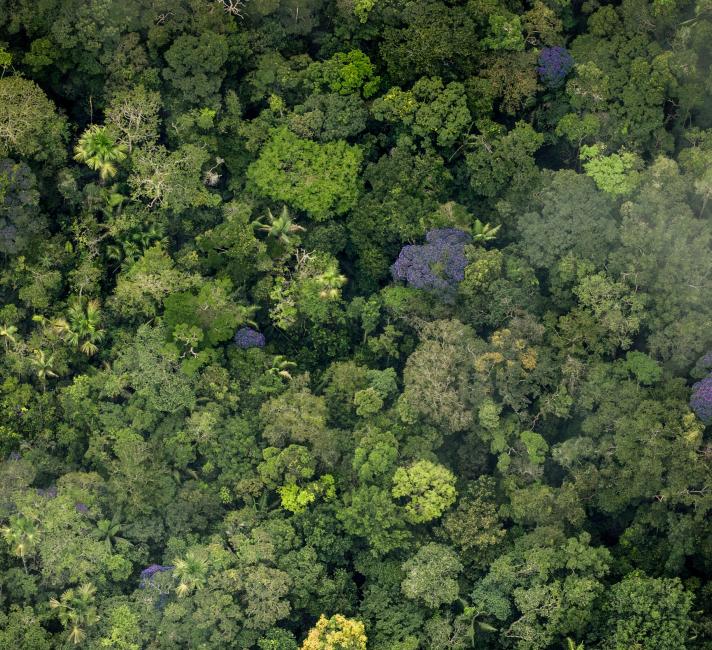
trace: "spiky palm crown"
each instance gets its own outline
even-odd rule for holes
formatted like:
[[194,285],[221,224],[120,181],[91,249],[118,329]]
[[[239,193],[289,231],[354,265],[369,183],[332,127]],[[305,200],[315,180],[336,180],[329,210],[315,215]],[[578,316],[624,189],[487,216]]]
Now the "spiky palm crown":
[[[285,205],[277,218],[269,208],[266,215],[254,221],[253,224],[258,230],[265,232],[271,237],[286,244],[290,242],[289,235],[305,231],[303,227],[295,223],[289,214],[287,207]],[[266,219],[267,223],[262,222],[262,218]]]
[[207,563],[205,559],[189,551],[184,558],[178,559],[174,562],[174,572],[179,581],[176,591],[177,595],[181,597],[188,595],[192,590],[199,590],[203,587],[207,570]]
[[92,125],[81,136],[75,148],[74,160],[87,164],[91,169],[98,171],[102,180],[112,177],[117,173],[116,163],[123,161],[126,157],[126,147],[122,144],[117,142],[107,127]]
[[12,547],[12,551],[15,555],[24,559],[27,555],[31,553],[38,539],[38,532],[36,526],[30,520],[23,516],[12,516],[8,526],[0,528],[0,532],[7,543]]

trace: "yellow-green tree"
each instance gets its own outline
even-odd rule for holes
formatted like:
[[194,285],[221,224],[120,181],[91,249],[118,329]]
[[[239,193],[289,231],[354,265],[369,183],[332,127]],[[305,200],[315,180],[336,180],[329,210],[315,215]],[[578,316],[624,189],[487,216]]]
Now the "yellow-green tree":
[[316,625],[312,628],[301,646],[301,650],[366,650],[367,639],[363,623],[357,620],[347,618],[340,614],[336,614],[328,619],[322,614]]

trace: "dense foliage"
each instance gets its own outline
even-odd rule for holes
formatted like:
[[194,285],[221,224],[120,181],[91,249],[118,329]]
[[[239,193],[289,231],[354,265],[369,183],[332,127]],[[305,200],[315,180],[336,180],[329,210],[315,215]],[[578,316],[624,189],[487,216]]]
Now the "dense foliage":
[[712,6],[704,0],[0,0],[0,649],[224,650],[712,650]]

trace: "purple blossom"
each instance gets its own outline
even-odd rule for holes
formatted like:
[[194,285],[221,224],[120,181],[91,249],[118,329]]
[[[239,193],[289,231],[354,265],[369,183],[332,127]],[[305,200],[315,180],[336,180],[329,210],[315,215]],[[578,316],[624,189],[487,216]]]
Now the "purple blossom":
[[690,406],[697,416],[704,424],[712,424],[712,374],[694,384],[692,388],[692,393],[690,401]]
[[234,341],[238,348],[246,349],[256,347],[262,348],[265,344],[265,339],[264,335],[249,327],[241,327],[234,336]]
[[574,64],[573,58],[566,48],[559,46],[544,48],[540,52],[538,61],[539,63],[537,70],[539,75],[543,82],[550,86],[557,86],[562,83],[565,78],[571,70]]
[[20,453],[16,451],[14,451],[10,453],[9,458],[11,461],[17,461],[21,460],[22,457]]
[[152,564],[142,570],[140,574],[141,578],[140,587],[145,588],[148,584],[152,584],[152,580],[155,575],[162,572],[170,571],[175,567],[171,566],[164,566],[157,564]]
[[84,503],[78,502],[76,503],[75,504],[75,509],[78,513],[82,514],[86,514],[85,515],[89,513],[89,509]]
[[407,245],[403,247],[396,262],[390,267],[394,280],[405,281],[410,287],[446,293],[451,293],[464,278],[464,274],[468,261],[464,251],[466,246],[471,240],[471,235],[461,230],[448,228],[431,230],[426,235],[426,243],[422,245]]

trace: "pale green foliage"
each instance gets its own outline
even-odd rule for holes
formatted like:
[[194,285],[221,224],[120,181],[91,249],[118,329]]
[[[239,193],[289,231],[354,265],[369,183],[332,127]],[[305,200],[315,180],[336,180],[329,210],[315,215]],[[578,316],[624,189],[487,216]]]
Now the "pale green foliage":
[[130,89],[118,92],[112,99],[106,110],[106,120],[119,134],[119,142],[125,145],[129,153],[137,145],[155,141],[158,135],[159,125],[159,119],[158,115],[161,104],[161,98],[158,92],[147,90],[142,84]]
[[333,92],[344,95],[358,92],[362,92],[364,99],[372,96],[378,89],[380,78],[374,74],[375,68],[366,54],[359,50],[352,50],[347,53],[343,52],[338,52],[325,62],[313,64],[306,73],[318,85],[324,84]]
[[583,278],[574,290],[581,305],[590,310],[610,338],[613,345],[625,349],[629,347],[633,337],[639,329],[643,315],[644,299],[633,290],[620,282],[611,281],[603,272]]
[[140,620],[138,615],[126,604],[122,604],[115,607],[110,611],[108,636],[102,637],[99,642],[101,647],[110,648],[114,650],[140,650],[141,645]]
[[318,497],[327,501],[334,498],[336,494],[335,489],[335,485],[333,476],[327,474],[320,477],[317,481],[313,481],[301,487],[295,483],[289,483],[277,489],[281,498],[282,507],[289,511],[297,514],[305,512],[308,506],[314,502]]
[[394,468],[398,454],[398,443],[394,435],[389,432],[383,432],[377,429],[369,429],[361,439],[354,453],[352,466],[360,482],[373,482],[386,475]]
[[446,467],[424,460],[420,460],[407,467],[399,467],[394,474],[392,494],[396,499],[403,498],[405,502],[405,518],[412,523],[424,523],[440,517],[456,500],[455,477]]
[[369,14],[376,4],[377,0],[354,0],[354,12],[361,22],[363,23],[367,21]]
[[522,33],[522,26],[520,17],[512,14],[508,15],[500,13],[491,13],[489,16],[489,33],[487,37],[483,39],[482,44],[486,47],[492,50],[508,50],[519,51],[524,49],[525,43]]
[[132,199],[148,201],[149,207],[158,207],[179,212],[189,208],[208,206],[216,206],[220,201],[220,197],[208,191],[203,182],[202,175],[202,168],[210,159],[210,155],[202,148],[192,144],[185,144],[174,151],[169,151],[161,145],[139,147],[132,154],[132,172],[129,178],[129,183],[132,189]]
[[247,175],[261,194],[273,200],[284,202],[308,213],[317,221],[348,211],[355,203],[358,189],[357,175],[362,159],[361,149],[341,141],[320,144],[301,139],[285,128],[274,130],[270,139],[263,148],[258,159],[248,167]]
[[189,288],[197,284],[197,278],[176,268],[174,262],[161,246],[157,244],[147,249],[138,261],[119,276],[114,294],[109,303],[113,312],[127,319],[138,317],[154,317],[158,312],[164,298],[177,290]]
[[604,147],[597,145],[587,146],[581,146],[580,156],[585,172],[592,177],[600,189],[614,196],[629,195],[636,187],[640,179],[639,171],[642,167],[642,160],[635,153],[623,151],[604,156]]
[[547,452],[549,448],[548,444],[540,434],[532,431],[524,431],[520,433],[520,439],[523,443],[525,445],[528,456],[531,463],[540,465],[545,461]]

